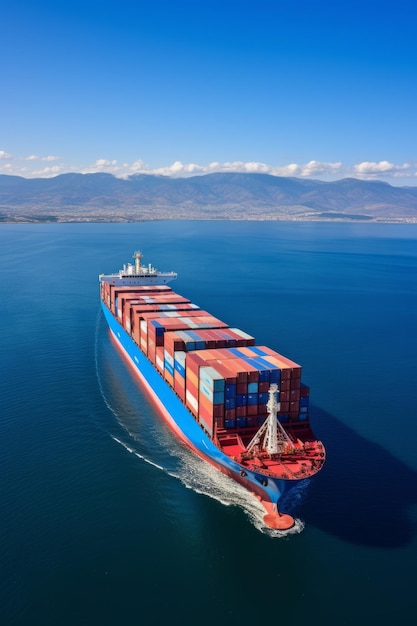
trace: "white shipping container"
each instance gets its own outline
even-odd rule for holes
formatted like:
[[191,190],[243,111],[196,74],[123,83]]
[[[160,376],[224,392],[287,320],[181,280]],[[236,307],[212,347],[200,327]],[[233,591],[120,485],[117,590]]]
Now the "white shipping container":
[[189,390],[187,390],[186,393],[186,400],[194,410],[197,414],[198,412],[198,402],[196,398],[191,394]]

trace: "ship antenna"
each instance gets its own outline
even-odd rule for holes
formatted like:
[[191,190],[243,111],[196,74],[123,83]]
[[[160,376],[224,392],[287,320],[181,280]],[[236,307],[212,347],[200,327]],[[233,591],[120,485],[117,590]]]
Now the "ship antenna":
[[133,257],[135,260],[135,272],[136,274],[140,274],[141,264],[141,259],[142,259],[144,255],[139,251],[135,251],[133,255]]
[[280,409],[280,404],[277,400],[278,385],[272,384],[269,390],[269,399],[267,405],[268,417],[253,438],[247,447],[246,452],[250,452],[259,446],[270,455],[278,454],[282,451],[285,444],[289,444],[293,449],[294,447],[288,435],[280,423],[277,418],[277,414]]

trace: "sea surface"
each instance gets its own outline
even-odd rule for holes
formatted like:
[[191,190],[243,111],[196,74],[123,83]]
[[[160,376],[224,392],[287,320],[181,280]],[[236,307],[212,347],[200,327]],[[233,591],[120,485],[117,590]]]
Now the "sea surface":
[[[24,626],[191,625],[283,624],[287,626],[416,623],[417,593],[417,225],[243,222],[155,222],[131,224],[0,225],[1,340],[0,345],[0,624]],[[313,429],[326,445],[328,458],[322,471],[280,504],[297,519],[295,530],[282,534],[265,529],[256,500],[196,457],[175,440],[112,342],[99,308],[98,275],[118,270],[138,248],[160,269],[179,272],[174,289],[231,325],[253,334],[259,344],[266,344],[303,365],[303,379],[311,388]]]

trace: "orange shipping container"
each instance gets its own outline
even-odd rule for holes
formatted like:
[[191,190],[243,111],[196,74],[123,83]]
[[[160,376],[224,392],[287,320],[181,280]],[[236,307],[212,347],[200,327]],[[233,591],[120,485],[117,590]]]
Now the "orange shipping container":
[[191,370],[187,368],[185,377],[187,389],[189,384],[193,385],[196,389],[198,389],[199,383],[199,379],[197,374]]
[[184,403],[185,397],[185,378],[176,370],[174,370],[174,389]]

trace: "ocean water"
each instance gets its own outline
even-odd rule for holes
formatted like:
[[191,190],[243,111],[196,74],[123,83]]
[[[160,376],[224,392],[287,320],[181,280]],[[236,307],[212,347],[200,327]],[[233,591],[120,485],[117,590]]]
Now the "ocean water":
[[[390,624],[413,620],[417,609],[416,580],[417,544],[417,227],[412,225],[242,222],[164,222],[129,224],[0,225],[1,342],[0,347],[0,624],[26,626],[127,625],[281,623],[288,625]],[[194,457],[174,439],[114,346],[100,313],[97,274],[117,271],[138,247],[159,269],[174,270],[180,275],[173,288],[207,310],[303,365],[303,380],[311,387],[313,429],[326,445],[328,456],[324,470],[280,505],[298,519],[294,531],[281,535],[264,529],[259,508],[250,495]]]

